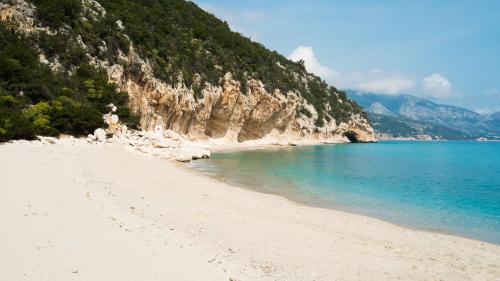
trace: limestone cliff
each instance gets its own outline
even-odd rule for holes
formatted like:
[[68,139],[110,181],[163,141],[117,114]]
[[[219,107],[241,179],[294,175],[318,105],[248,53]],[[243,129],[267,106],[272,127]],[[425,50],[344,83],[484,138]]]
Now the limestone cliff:
[[239,142],[266,138],[271,142],[343,142],[351,141],[362,142],[374,142],[373,130],[367,120],[361,116],[353,114],[349,122],[337,124],[334,118],[322,127],[315,127],[314,122],[314,116],[308,117],[299,113],[298,109],[302,106],[311,106],[297,93],[291,92],[284,94],[277,90],[273,93],[268,93],[262,82],[254,79],[246,82],[248,86],[246,94],[241,91],[240,83],[232,78],[230,73],[225,74],[222,86],[207,85],[202,91],[203,95],[201,99],[196,100],[192,89],[188,88],[181,81],[175,85],[170,85],[154,77],[148,64],[141,59],[132,49],[127,57],[128,63],[141,70],[134,73],[128,72],[120,65],[107,66],[110,80],[118,85],[123,90],[128,92],[130,96],[130,107],[141,115],[141,124],[144,129],[151,130],[158,126],[166,129],[170,129],[186,135],[193,139],[216,138],[224,138],[228,141]]
[[[356,104],[335,88],[327,88],[313,91],[313,87],[320,79],[304,71],[285,70],[301,88],[283,90],[278,86],[271,89],[266,85],[269,81],[263,81],[245,73],[244,77],[234,78],[235,74],[230,71],[224,72],[218,82],[205,81],[200,73],[195,73],[189,81],[180,72],[172,82],[161,78],[149,58],[142,56],[136,49],[134,42],[127,33],[127,29],[120,20],[113,21],[113,30],[122,37],[128,46],[116,48],[112,59],[96,55],[102,53],[110,54],[111,47],[103,41],[95,47],[73,27],[64,24],[59,29],[47,26],[35,17],[37,6],[21,0],[10,0],[0,4],[0,20],[11,22],[26,33],[63,33],[84,51],[87,59],[95,66],[106,70],[110,81],[129,94],[129,103],[132,111],[140,115],[141,125],[145,130],[152,130],[156,128],[171,129],[192,139],[222,138],[229,142],[238,142],[263,139],[270,142],[286,142],[290,143],[311,142],[375,142],[373,130],[364,113]],[[83,9],[80,13],[80,21],[86,24],[105,20],[108,15],[106,9],[96,0],[83,0]],[[56,71],[74,71],[58,65],[58,56],[48,55],[46,50],[40,48],[40,60],[48,64]],[[327,99],[328,103],[317,105],[310,102]],[[342,119],[334,114],[334,109],[341,112]],[[309,98],[313,92],[320,98]],[[277,62],[278,68],[287,68]]]

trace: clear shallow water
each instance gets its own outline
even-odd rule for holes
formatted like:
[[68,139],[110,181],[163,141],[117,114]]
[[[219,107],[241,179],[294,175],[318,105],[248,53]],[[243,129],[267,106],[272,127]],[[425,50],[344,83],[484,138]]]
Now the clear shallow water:
[[196,161],[193,165],[207,173],[231,183],[245,186],[264,192],[279,194],[298,201],[313,205],[344,210],[367,215],[410,227],[445,232],[500,244],[500,142],[383,142],[375,144],[329,145],[213,154],[212,159],[204,161]]

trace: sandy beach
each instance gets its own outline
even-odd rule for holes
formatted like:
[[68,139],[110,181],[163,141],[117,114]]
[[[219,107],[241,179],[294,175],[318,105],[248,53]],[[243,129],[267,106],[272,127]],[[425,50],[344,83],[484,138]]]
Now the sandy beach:
[[9,144],[0,146],[0,280],[194,280],[500,280],[500,246],[455,236],[409,229],[368,217],[337,211],[304,206],[275,195],[263,194],[226,184],[169,161],[127,150],[123,146],[114,144],[90,145],[31,145]]

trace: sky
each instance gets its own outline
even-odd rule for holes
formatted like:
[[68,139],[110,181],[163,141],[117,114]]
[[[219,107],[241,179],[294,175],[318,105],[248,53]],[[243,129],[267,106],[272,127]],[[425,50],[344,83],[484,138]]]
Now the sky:
[[402,0],[398,1],[380,0],[350,0],[342,1],[330,0],[258,0],[246,1],[224,0],[194,0],[200,7],[227,21],[232,29],[293,60],[304,59],[307,69],[338,88],[392,95],[403,93],[415,95],[435,102],[465,107],[480,113],[500,112],[500,0],[449,1],[445,0]]

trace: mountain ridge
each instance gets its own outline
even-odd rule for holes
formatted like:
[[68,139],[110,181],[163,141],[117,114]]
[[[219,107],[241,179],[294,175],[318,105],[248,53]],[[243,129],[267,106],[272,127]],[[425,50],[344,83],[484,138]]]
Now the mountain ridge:
[[[500,135],[500,123],[495,114],[487,115],[483,115],[461,107],[444,104],[440,104],[421,98],[407,94],[393,95],[384,95],[373,93],[367,93],[351,90],[347,90],[347,95],[361,106],[366,109],[374,125],[375,130],[384,138],[417,138],[421,137],[437,139],[466,139],[489,138],[497,139]],[[400,127],[396,129],[398,122]]]

